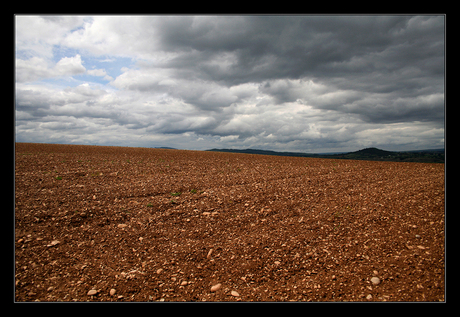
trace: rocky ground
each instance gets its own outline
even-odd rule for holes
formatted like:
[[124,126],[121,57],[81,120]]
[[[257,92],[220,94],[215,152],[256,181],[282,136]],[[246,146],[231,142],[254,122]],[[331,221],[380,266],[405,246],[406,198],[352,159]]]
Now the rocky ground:
[[444,215],[444,164],[404,163],[320,159],[158,149],[17,143],[15,152],[15,301],[444,301],[445,282]]

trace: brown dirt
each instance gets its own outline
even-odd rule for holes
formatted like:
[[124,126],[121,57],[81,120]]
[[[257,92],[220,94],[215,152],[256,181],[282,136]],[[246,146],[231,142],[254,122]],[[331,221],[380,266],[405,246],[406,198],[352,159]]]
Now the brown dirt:
[[[378,162],[267,156],[180,150],[16,143],[15,196],[15,301],[444,301],[444,164]],[[211,287],[219,282],[222,288],[211,293]],[[381,280],[377,286],[370,282],[375,275]],[[95,290],[96,295],[88,295],[89,290]]]

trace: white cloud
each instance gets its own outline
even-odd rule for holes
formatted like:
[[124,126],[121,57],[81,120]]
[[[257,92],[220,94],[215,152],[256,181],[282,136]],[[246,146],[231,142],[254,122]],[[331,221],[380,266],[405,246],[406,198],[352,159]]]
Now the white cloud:
[[38,57],[33,57],[27,60],[16,59],[16,82],[29,82],[41,79],[56,77],[60,77],[71,76],[85,73],[86,69],[82,64],[81,56],[77,54],[75,57],[63,57],[53,68],[49,62],[42,58]]
[[72,57],[65,57],[60,60],[56,65],[53,70],[53,73],[57,76],[67,76],[80,74],[85,73],[86,69],[82,64],[81,56],[78,53],[76,56]]
[[47,59],[51,59],[53,56],[53,46],[60,44],[66,34],[83,23],[84,19],[83,17],[70,16],[34,16],[18,15],[15,17],[16,47],[16,52],[27,58],[36,57]]
[[110,76],[106,73],[105,69],[96,69],[92,70],[88,70],[87,73],[92,76],[97,76],[102,77],[105,79],[103,80],[112,81],[113,79],[114,78]]
[[[130,69],[125,67],[122,69],[123,73],[116,78],[111,84],[113,86],[119,89],[130,90],[145,91],[152,90],[159,87],[160,83],[164,78],[168,78],[166,71],[162,70],[157,71],[153,70],[148,70]],[[166,86],[164,81],[160,86]]]
[[95,55],[124,56],[133,56],[139,58],[151,58],[151,50],[155,45],[156,31],[151,24],[155,19],[148,17],[138,16],[134,18],[123,16],[95,16],[86,21],[81,28],[71,33],[66,34],[65,38],[62,40],[62,44],[72,48],[83,49]]
[[106,71],[103,69],[95,69],[93,70],[89,70],[86,72],[90,75],[95,76],[103,76],[107,75]]
[[27,60],[16,59],[16,65],[15,69],[16,73],[16,82],[22,82],[33,81],[38,79],[51,77],[52,70],[50,69],[48,64],[43,58],[37,57],[33,57]]

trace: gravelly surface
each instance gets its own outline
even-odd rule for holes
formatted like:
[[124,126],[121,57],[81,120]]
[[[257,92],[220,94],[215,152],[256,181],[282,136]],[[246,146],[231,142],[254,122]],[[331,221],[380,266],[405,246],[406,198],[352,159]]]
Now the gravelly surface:
[[[157,149],[16,143],[15,180],[15,301],[444,301],[444,164],[431,164],[335,160]],[[380,278],[378,285],[371,282],[373,276]],[[222,284],[219,289],[210,291],[217,284]]]

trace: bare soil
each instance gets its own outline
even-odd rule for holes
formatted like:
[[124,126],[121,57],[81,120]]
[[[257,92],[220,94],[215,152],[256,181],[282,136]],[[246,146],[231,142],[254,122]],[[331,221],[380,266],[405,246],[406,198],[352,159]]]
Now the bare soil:
[[15,152],[15,301],[444,301],[445,281],[444,164],[380,162],[304,158],[161,149],[16,143]]

